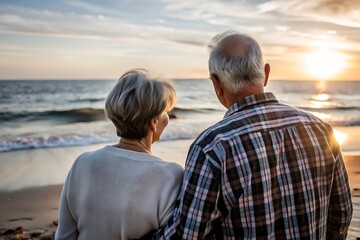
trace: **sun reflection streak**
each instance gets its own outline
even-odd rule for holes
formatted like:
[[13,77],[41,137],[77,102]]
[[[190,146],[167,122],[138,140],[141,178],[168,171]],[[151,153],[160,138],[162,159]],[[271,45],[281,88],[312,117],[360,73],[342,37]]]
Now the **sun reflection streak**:
[[311,98],[312,100],[310,101],[311,105],[311,107],[316,108],[326,108],[331,106],[330,95],[325,93],[327,89],[327,82],[322,80],[320,82],[319,80],[316,86],[316,89],[318,93],[312,96]]
[[317,83],[316,87],[318,91],[318,92],[323,93],[325,90],[326,92],[327,86],[327,81],[321,80]]

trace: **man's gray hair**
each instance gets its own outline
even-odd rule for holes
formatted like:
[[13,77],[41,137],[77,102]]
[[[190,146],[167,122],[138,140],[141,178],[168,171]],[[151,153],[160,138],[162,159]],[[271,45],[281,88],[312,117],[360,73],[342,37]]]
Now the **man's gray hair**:
[[147,71],[143,69],[135,69],[127,72],[121,76],[119,80],[106,98],[105,107],[105,112],[108,118],[112,121],[116,128],[118,136],[133,139],[140,139],[146,136],[151,119],[158,116],[165,111],[169,111],[175,105],[176,97],[175,89],[170,82],[153,78],[150,78]]
[[[260,46],[254,39],[247,35],[238,33],[233,31],[226,31],[226,32],[216,35],[209,44],[210,53],[209,62],[208,61],[210,74],[216,74],[222,82],[227,90],[233,93],[235,93],[246,86],[261,83],[264,81],[264,64],[262,52]],[[242,44],[243,52],[241,53],[236,53],[236,49],[233,51],[229,50],[229,43],[235,41]]]

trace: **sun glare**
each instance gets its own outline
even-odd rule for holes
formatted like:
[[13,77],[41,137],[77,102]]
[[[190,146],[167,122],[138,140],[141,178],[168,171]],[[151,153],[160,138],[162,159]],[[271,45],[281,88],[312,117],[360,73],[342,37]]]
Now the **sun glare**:
[[346,67],[346,59],[347,59],[346,55],[340,53],[336,51],[332,50],[328,48],[319,48],[319,49],[309,54],[306,58],[307,69],[309,73],[320,80],[326,80],[330,78],[339,73],[342,69]]
[[343,133],[335,129],[334,130],[334,134],[336,139],[340,145],[344,142],[346,138],[346,134]]

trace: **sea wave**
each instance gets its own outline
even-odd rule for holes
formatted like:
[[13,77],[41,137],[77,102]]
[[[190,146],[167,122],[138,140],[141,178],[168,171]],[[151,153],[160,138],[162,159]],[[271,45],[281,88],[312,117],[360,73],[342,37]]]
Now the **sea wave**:
[[37,112],[2,112],[0,115],[0,122],[9,121],[38,121],[43,119],[48,120],[59,120],[72,123],[73,122],[88,122],[104,120],[106,119],[106,117],[103,109],[83,108],[78,109],[62,110],[56,110]]
[[78,99],[70,100],[68,102],[74,103],[83,102],[94,102],[103,101],[106,99],[104,98],[86,98],[82,99]]
[[[50,136],[30,137],[26,136],[18,137],[0,137],[0,153],[4,152],[29,149],[48,148],[62,147],[77,146],[81,146],[93,144],[115,142],[119,139],[114,133],[105,132],[100,133],[76,134],[72,134],[57,136]],[[196,137],[200,132],[194,129],[190,129],[185,127],[181,127],[171,130],[169,130],[161,136],[161,141],[165,141],[183,139],[191,139]]]
[[[114,132],[99,132],[101,133],[72,134],[52,136],[19,136],[9,137],[11,136],[0,137],[0,153],[4,152],[29,149],[48,148],[60,147],[79,146],[103,143],[115,142],[119,139]],[[161,141],[167,141],[183,139],[194,139],[207,127],[215,123],[213,122],[206,122],[180,123],[174,122],[174,124],[169,124],[161,137]],[[356,120],[352,121],[328,121],[334,126],[356,126],[360,125],[360,120]]]
[[355,110],[360,112],[360,107],[350,106],[345,107],[341,106],[332,106],[326,107],[328,106],[322,106],[321,108],[317,107],[298,107],[300,108],[307,111],[319,111],[323,112],[330,111],[353,111]]
[[303,107],[305,108],[300,108],[302,109],[309,112],[322,119],[330,123],[335,126],[359,126],[360,124],[360,108],[358,107],[341,107],[323,108],[319,108]]
[[93,144],[97,143],[110,142],[116,140],[116,137],[112,134],[85,134],[81,135],[74,135],[52,136],[32,137],[0,138],[0,152],[3,152],[19,150],[41,148],[65,147],[72,146],[77,146]]
[[357,120],[348,120],[344,121],[338,120],[328,120],[329,123],[334,126],[360,126],[360,119],[355,119]]
[[189,108],[183,107],[175,107],[169,112],[177,117],[179,115],[184,115],[194,113],[198,113],[215,112],[222,112],[223,110],[216,109],[214,108],[196,107]]
[[[0,122],[13,121],[24,121],[55,120],[64,121],[69,123],[82,122],[89,122],[105,120],[106,118],[105,114],[104,109],[100,108],[99,109],[89,108],[78,108],[76,109],[54,110],[34,112],[26,112],[28,111],[20,112],[10,112],[12,111],[4,112],[0,112]],[[183,108],[179,108],[175,107],[170,113],[170,118],[176,118],[183,114],[196,113],[202,113],[212,111],[217,111],[216,109],[206,108],[191,109]]]

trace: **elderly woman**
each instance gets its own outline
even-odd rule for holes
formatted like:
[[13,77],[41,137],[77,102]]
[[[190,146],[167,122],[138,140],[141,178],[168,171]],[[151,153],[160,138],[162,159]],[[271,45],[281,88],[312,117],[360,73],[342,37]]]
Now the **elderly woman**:
[[159,228],[171,214],[176,199],[178,195],[183,175],[182,167],[174,163],[166,162],[152,155],[151,145],[159,139],[169,120],[167,112],[175,105],[175,91],[170,83],[149,78],[144,70],[132,70],[123,75],[112,90],[106,99],[105,110],[107,116],[115,125],[117,134],[120,138],[119,142],[112,146],[108,146],[93,152],[87,152],[78,157],[71,169],[64,185],[61,198],[59,216],[59,223],[55,238],[60,239],[128,239],[139,238],[150,231]]

